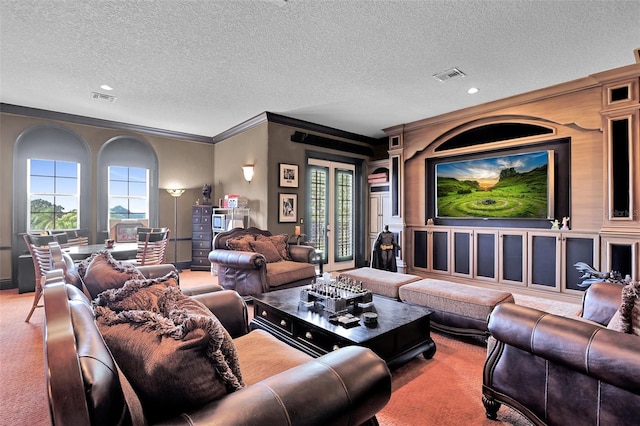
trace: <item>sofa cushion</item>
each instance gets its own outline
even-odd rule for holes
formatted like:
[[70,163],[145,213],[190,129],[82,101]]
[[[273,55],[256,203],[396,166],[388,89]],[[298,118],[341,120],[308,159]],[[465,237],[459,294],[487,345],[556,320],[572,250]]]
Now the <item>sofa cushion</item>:
[[128,281],[122,288],[105,291],[94,301],[94,310],[99,328],[116,361],[138,395],[149,420],[164,418],[201,406],[243,387],[240,367],[232,340],[217,318],[201,303],[181,293],[178,287],[176,272],[172,272],[166,276],[154,279]]
[[276,248],[270,241],[266,240],[259,241],[257,240],[249,243],[253,251],[257,253],[262,254],[265,258],[267,263],[281,262],[282,258],[280,254]]
[[226,241],[226,245],[228,249],[238,251],[253,251],[250,245],[250,242],[255,241],[254,235],[250,234],[247,234],[240,237],[232,238]]
[[[312,357],[293,347],[279,340],[263,330],[254,330],[247,334],[234,339],[234,343],[237,352],[241,370],[243,374],[244,383],[249,386],[274,375],[312,360]],[[269,353],[269,357],[264,355]]]
[[85,268],[83,265],[79,270],[80,275],[91,297],[94,298],[103,291],[122,287],[125,282],[132,279],[142,279],[144,277],[132,263],[122,262],[114,259],[109,251],[103,250],[92,255]]
[[616,312],[609,323],[607,328],[629,334],[640,335],[640,282],[633,283],[633,282],[625,286],[622,291],[622,302],[620,307]]
[[280,255],[281,258],[285,260],[292,260],[289,254],[288,246],[289,248],[288,239],[288,235],[284,234],[270,236],[260,235],[255,236],[257,241],[268,241],[272,243],[275,247]]
[[276,263],[269,263],[266,265],[267,271],[267,283],[270,288],[276,287],[297,281],[315,277],[315,269],[314,265],[308,263],[289,261],[284,260]]

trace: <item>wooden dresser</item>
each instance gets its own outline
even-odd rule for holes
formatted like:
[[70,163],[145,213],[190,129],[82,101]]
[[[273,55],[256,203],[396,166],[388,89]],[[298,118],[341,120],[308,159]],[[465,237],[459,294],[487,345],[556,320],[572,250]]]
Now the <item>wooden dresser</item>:
[[207,256],[211,250],[212,244],[212,230],[211,226],[212,206],[208,205],[196,205],[192,207],[192,253],[191,270],[210,270],[211,264]]

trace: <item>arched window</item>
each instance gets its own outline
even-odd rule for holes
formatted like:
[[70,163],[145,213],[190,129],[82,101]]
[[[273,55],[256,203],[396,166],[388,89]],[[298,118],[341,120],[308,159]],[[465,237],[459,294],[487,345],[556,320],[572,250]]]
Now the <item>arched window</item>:
[[98,154],[98,174],[97,188],[98,192],[97,209],[98,230],[109,232],[111,221],[126,219],[144,219],[148,221],[149,226],[157,226],[158,218],[158,159],[153,147],[147,142],[139,138],[130,136],[120,136],[112,139],[103,145]]
[[72,130],[59,125],[47,124],[29,128],[19,136],[15,143],[13,168],[14,176],[13,214],[15,235],[21,232],[39,232],[45,230],[62,230],[82,228],[88,228],[91,222],[91,188],[90,151],[86,142]]

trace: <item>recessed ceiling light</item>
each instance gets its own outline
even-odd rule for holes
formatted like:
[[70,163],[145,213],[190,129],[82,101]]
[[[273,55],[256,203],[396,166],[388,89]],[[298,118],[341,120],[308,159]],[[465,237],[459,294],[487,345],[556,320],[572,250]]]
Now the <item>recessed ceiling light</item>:
[[478,93],[479,89],[474,87],[471,88],[467,90],[468,94],[474,94]]
[[114,89],[110,86],[106,84],[100,85],[101,89],[109,91],[113,90]]

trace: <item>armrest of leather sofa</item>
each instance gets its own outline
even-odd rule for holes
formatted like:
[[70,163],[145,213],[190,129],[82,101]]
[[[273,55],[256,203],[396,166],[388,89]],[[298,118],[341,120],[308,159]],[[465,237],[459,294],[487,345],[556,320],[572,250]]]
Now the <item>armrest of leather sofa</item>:
[[146,277],[152,279],[162,277],[169,273],[173,271],[177,271],[173,264],[158,264],[160,265],[140,266],[136,268]]
[[209,254],[209,260],[213,263],[215,263],[224,267],[229,267],[241,269],[259,269],[265,265],[266,265],[266,260],[263,255],[253,252],[237,251],[221,249],[214,249]]
[[292,260],[298,262],[311,263],[315,263],[315,248],[310,246],[298,245],[289,245],[289,254]]
[[229,334],[234,338],[248,333],[249,331],[247,306],[243,299],[236,291],[230,290],[218,291],[191,295],[191,297],[205,305],[220,321]]
[[584,293],[583,298],[582,317],[589,320],[599,323],[606,326],[620,306],[622,302],[622,293],[623,285],[605,282],[593,283]]
[[391,375],[385,363],[369,349],[357,346],[351,346],[340,349],[230,394],[199,409],[162,424],[182,424],[197,425],[201,424],[240,425],[266,424],[277,425],[283,424],[296,425],[359,425],[371,418],[388,403],[391,393]]
[[613,385],[636,393],[640,392],[640,337],[607,329],[596,324],[560,316],[514,304],[501,304],[494,309],[489,318],[488,329],[496,340],[528,352],[542,358]]

